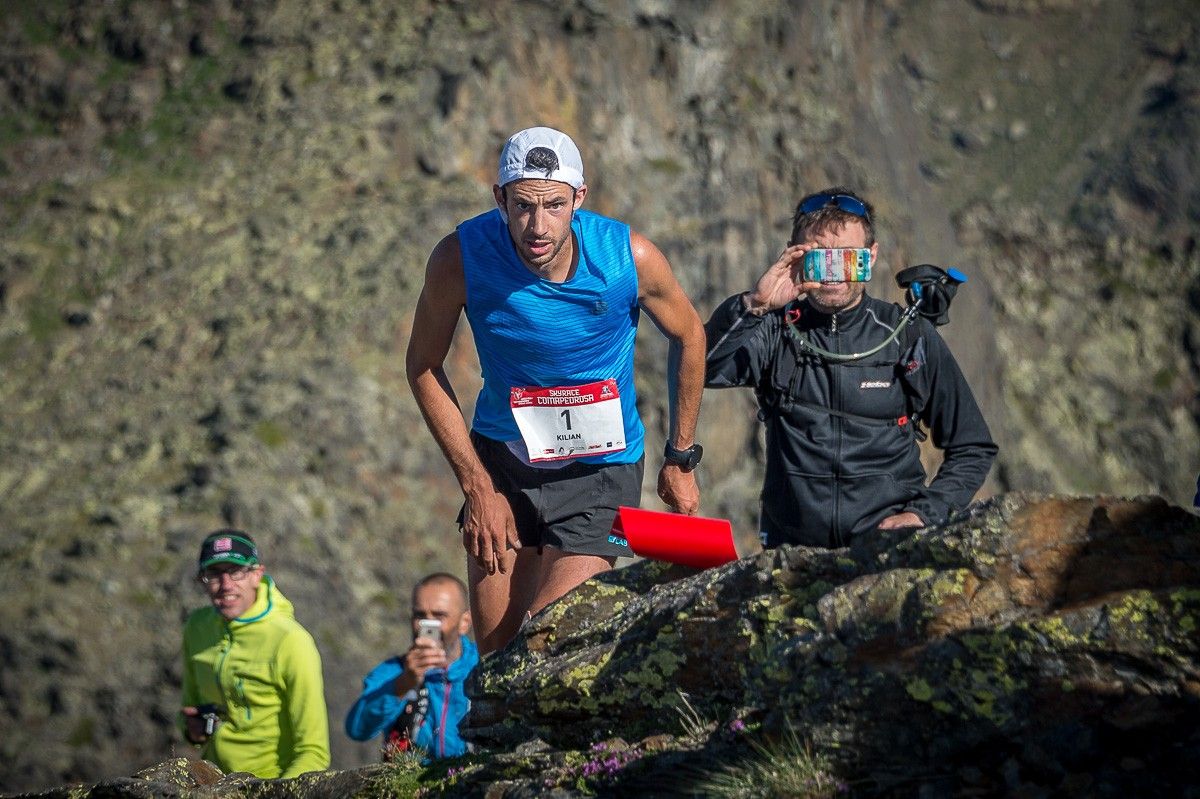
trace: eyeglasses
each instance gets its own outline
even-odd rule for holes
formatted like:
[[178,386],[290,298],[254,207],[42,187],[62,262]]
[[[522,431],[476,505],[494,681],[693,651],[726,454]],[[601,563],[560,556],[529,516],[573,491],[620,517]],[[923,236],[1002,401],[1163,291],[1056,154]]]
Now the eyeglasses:
[[232,569],[206,569],[200,572],[198,576],[199,581],[204,585],[219,584],[222,576],[228,576],[232,581],[239,582],[243,580],[253,568],[249,566],[240,566]]
[[818,194],[804,201],[800,206],[799,211],[804,214],[812,213],[826,207],[832,206],[857,216],[869,219],[869,213],[864,203],[855,197],[842,194]]

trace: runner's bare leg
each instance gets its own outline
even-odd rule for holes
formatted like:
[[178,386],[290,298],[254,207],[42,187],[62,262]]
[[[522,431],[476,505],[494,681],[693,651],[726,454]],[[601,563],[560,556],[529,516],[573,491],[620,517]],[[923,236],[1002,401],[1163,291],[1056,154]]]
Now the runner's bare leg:
[[591,577],[611,569],[615,562],[615,557],[603,557],[594,555],[567,553],[555,547],[545,546],[541,559],[541,572],[536,591],[528,607],[530,613],[535,614],[548,605]]
[[489,574],[471,557],[466,558],[472,620],[480,656],[501,648],[514,638],[522,623],[538,588],[541,568],[537,547],[525,547],[520,550],[508,550],[503,553],[508,573],[497,572]]

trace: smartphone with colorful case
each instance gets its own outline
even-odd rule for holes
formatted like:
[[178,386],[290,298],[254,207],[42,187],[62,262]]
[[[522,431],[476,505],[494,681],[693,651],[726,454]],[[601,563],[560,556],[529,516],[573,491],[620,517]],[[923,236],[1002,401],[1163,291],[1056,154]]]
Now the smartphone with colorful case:
[[805,282],[865,282],[871,280],[871,252],[869,248],[839,248],[835,249],[814,249],[806,253],[803,260],[803,278]]

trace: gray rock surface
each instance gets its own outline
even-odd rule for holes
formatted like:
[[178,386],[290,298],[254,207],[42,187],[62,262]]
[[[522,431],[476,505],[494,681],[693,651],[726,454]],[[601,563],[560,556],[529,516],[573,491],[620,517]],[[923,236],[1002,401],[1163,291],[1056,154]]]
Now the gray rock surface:
[[725,730],[733,719],[779,737],[792,729],[863,795],[905,795],[906,786],[922,785],[940,795],[1023,793],[1027,795],[1119,796],[1193,793],[1200,773],[1200,632],[1200,519],[1157,498],[1052,497],[1012,494],[984,502],[942,528],[859,541],[850,549],[833,551],[786,547],[681,579],[660,564],[644,564],[591,581],[535,618],[516,642],[476,671],[467,737],[503,751],[537,738],[557,749],[581,749],[615,735],[634,741],[674,730],[671,719],[681,707]]

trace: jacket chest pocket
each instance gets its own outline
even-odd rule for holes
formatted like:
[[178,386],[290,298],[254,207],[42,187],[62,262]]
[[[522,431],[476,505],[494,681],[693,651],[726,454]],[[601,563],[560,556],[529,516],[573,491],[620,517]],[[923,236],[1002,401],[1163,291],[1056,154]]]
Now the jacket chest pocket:
[[895,366],[890,364],[886,367],[871,367],[843,366],[841,393],[844,402],[842,410],[863,416],[881,419],[896,419],[906,414],[906,402],[903,388],[897,376]]
[[252,719],[255,707],[260,708],[271,703],[270,699],[275,693],[274,665],[269,661],[245,661],[237,664],[231,676],[232,701],[244,710],[246,720]]

